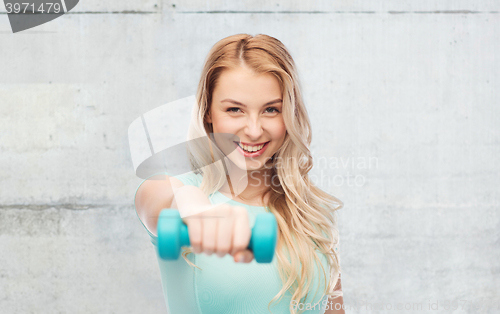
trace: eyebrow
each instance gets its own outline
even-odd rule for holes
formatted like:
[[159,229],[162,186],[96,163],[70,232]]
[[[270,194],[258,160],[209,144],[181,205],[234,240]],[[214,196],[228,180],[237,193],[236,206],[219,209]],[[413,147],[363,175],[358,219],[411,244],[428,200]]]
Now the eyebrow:
[[[246,108],[248,106],[244,104],[234,100],[230,99],[225,99],[220,102],[230,102],[234,104],[239,105]],[[264,106],[270,105],[275,103],[279,103],[282,102],[282,99],[275,99],[263,105]]]

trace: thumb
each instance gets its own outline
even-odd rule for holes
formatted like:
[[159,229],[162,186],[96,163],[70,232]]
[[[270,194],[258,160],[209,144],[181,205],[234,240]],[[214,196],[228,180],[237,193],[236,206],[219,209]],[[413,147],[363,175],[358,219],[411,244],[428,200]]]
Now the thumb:
[[[254,257],[253,253],[249,250],[244,250],[239,252],[234,255],[234,261],[237,262],[246,263],[250,263],[254,258]],[[240,258],[242,258],[241,262],[240,259]]]

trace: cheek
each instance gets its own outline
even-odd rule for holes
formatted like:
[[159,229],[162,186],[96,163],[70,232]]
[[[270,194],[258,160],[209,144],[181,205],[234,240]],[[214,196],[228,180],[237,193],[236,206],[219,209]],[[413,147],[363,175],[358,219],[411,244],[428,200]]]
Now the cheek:
[[277,125],[273,128],[272,133],[273,138],[277,139],[281,139],[285,137],[286,133],[286,127],[284,124],[280,124],[278,125]]
[[241,122],[235,121],[235,119],[226,119],[223,118],[219,119],[214,119],[213,122],[214,133],[219,133],[236,134],[241,127]]

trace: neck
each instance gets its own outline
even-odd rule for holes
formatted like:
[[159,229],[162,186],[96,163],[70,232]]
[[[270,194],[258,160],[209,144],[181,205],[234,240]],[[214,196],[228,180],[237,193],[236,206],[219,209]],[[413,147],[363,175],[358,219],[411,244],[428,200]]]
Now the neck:
[[229,195],[232,199],[237,201],[242,200],[244,204],[250,202],[255,203],[261,203],[261,197],[271,184],[271,175],[272,171],[271,169],[247,170],[241,169],[233,164],[230,170],[225,183],[219,191]]

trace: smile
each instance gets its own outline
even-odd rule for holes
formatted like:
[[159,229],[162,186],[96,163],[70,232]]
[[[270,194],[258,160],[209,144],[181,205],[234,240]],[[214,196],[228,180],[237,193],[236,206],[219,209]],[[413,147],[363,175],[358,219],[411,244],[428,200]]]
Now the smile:
[[259,156],[264,152],[267,147],[269,143],[269,142],[256,146],[249,146],[241,144],[237,142],[233,142],[236,144],[238,151],[244,155],[246,157],[255,157]]

